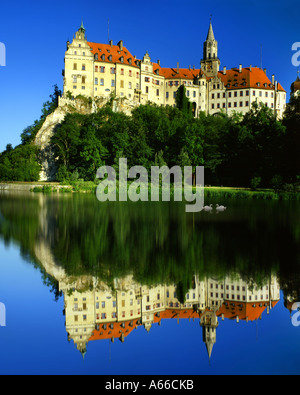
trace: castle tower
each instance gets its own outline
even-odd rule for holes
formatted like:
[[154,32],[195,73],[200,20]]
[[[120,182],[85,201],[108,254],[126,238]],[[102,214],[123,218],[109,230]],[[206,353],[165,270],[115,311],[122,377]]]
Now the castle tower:
[[299,71],[299,69],[297,73],[297,77],[296,81],[293,82],[291,86],[291,96],[296,96],[300,94],[300,84]]
[[218,319],[215,311],[205,311],[203,315],[201,316],[200,321],[200,325],[203,329],[203,340],[206,345],[207,350],[209,359],[210,361],[212,352],[213,347],[216,342],[216,330],[219,324],[218,323]]
[[220,65],[220,61],[218,57],[218,43],[215,39],[211,19],[208,33],[206,41],[204,42],[203,49],[203,58],[201,62],[201,68],[207,77],[212,77],[217,76],[219,69]]

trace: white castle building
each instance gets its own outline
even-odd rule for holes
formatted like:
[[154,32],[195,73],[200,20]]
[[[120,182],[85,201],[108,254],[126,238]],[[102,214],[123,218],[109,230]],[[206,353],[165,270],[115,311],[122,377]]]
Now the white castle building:
[[211,21],[208,34],[203,46],[203,55],[200,68],[191,67],[180,68],[178,63],[176,67],[162,67],[160,61],[153,62],[147,51],[141,60],[133,55],[125,46],[122,40],[115,46],[112,41],[106,44],[96,43],[87,41],[85,29],[83,23],[73,38],[73,43],[67,42],[67,50],[65,54],[64,85],[64,98],[73,98],[80,95],[92,98],[98,103],[104,103],[112,97],[123,100],[130,109],[141,104],[154,103],[160,105],[165,105],[175,106],[177,89],[183,84],[186,89],[186,94],[192,104],[192,108],[195,116],[202,112],[213,115],[223,112],[230,115],[236,112],[244,114],[250,110],[253,102],[263,103],[271,109],[279,118],[283,115],[286,105],[286,92],[276,80],[274,73],[269,80],[266,70],[256,67],[246,67],[240,66],[229,69],[225,67],[220,71],[221,62],[218,56],[218,43],[215,38]]

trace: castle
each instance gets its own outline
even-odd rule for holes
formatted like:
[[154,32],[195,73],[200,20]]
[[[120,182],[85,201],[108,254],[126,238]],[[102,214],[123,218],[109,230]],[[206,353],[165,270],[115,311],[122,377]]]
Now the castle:
[[184,85],[186,89],[186,94],[192,104],[193,114],[197,117],[201,111],[213,115],[222,112],[231,115],[235,112],[245,114],[250,110],[253,102],[263,103],[273,110],[277,117],[281,118],[286,106],[286,92],[276,80],[274,74],[269,80],[265,69],[250,66],[245,68],[241,65],[236,68],[220,70],[220,60],[218,56],[218,43],[215,38],[211,21],[210,22],[208,34],[203,46],[203,56],[200,70],[194,67],[180,68],[178,63],[176,68],[168,68],[162,67],[160,61],[152,62],[148,51],[141,60],[131,54],[120,40],[116,46],[111,40],[108,44],[88,42],[86,38],[86,31],[82,23],[71,44],[68,40],[65,60],[63,98],[80,96],[86,96],[95,100],[107,101],[112,97],[123,100],[131,109],[141,104],[154,103],[158,105],[176,106],[176,94],[179,86]]

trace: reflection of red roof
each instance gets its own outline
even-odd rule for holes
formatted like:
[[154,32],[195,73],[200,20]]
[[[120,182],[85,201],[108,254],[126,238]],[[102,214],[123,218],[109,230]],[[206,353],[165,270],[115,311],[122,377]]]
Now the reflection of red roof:
[[160,319],[173,319],[171,318],[178,319],[184,319],[195,318],[199,318],[199,314],[193,309],[189,308],[186,309],[167,309],[164,311],[160,313]]
[[125,337],[134,329],[138,326],[137,320],[132,320],[134,321],[130,321],[116,322],[103,324],[103,323],[99,324],[99,330],[95,329],[92,334],[92,335],[88,341],[95,340],[111,339],[113,338],[117,339],[122,337],[122,335]]
[[222,304],[221,308],[217,311],[217,316],[224,314],[224,317],[230,319],[234,319],[238,316],[240,320],[246,320],[253,321],[258,319],[262,314],[266,308],[268,304],[268,302],[257,303],[253,302],[249,302],[245,303],[228,301]]
[[[219,309],[216,314],[219,317],[223,315],[228,319],[234,319],[238,316],[240,320],[244,320],[253,321],[259,319],[269,304],[267,301],[255,303],[256,302],[239,302],[225,301]],[[89,341],[95,340],[112,339],[119,339],[127,337],[134,329],[141,325],[140,321],[137,319],[119,322],[104,323],[99,324],[99,330],[95,329],[90,337]],[[183,319],[200,318],[199,311],[197,311],[192,308],[182,308],[178,309],[174,308],[167,308],[166,310],[158,312],[154,314],[154,323],[158,323],[164,319]],[[271,306],[274,307],[279,301],[272,301]],[[211,311],[207,307],[205,311]]]

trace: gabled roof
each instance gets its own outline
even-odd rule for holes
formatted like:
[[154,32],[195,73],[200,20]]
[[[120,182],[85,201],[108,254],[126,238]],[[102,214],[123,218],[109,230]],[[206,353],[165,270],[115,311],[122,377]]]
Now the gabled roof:
[[[130,65],[134,67],[138,67],[136,63],[137,59],[128,51],[126,47],[117,45],[103,44],[88,42],[87,44],[91,47],[91,51],[94,55],[98,54],[98,61],[112,63],[118,63],[123,64]],[[104,60],[102,60],[102,55],[104,55]],[[111,55],[111,61],[108,59]]]
[[[218,76],[222,81],[227,89],[237,89],[250,88],[261,89],[274,90],[274,86],[266,74],[265,71],[260,68],[256,67],[248,68],[242,68],[240,73],[239,68],[234,68],[226,71],[225,75],[223,71],[219,71]],[[282,86],[278,83],[278,90],[285,92]]]

